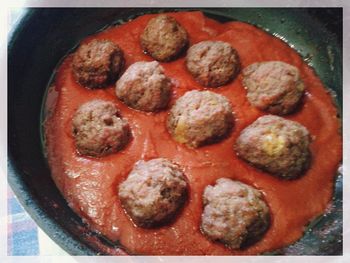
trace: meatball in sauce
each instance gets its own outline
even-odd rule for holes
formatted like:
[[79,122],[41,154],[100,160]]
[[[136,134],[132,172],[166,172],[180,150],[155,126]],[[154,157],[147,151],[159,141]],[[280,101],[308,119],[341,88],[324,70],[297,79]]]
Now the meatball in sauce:
[[238,156],[247,161],[258,168],[284,179],[291,179],[300,176],[309,165],[311,157],[309,147],[311,141],[309,131],[302,125],[296,122],[285,119],[281,117],[270,115],[266,115],[259,118],[253,123],[244,129],[240,134],[236,142],[235,146]]
[[80,106],[73,116],[73,134],[76,144],[77,149],[80,154],[95,157],[101,157],[118,151],[124,147],[128,142],[130,138],[130,129],[127,121],[121,118],[118,109],[112,102],[100,100],[92,100]]
[[216,142],[224,138],[231,131],[233,124],[233,115],[230,103],[224,96],[208,91],[189,91],[177,100],[174,106],[171,108],[167,122],[168,131],[177,142],[182,143],[190,147],[195,148],[208,144]]
[[108,40],[94,40],[86,44],[82,44],[74,54],[72,65],[75,79],[80,84],[89,88],[103,88],[110,84],[117,79],[124,65],[124,56],[122,51],[119,46]]
[[141,42],[141,45],[145,52],[146,52],[155,59],[163,62],[172,60],[178,57],[188,44],[188,36],[186,31],[173,17],[166,15],[159,15],[149,21],[140,38]]
[[211,240],[220,242],[232,249],[237,249],[244,247],[253,243],[260,239],[267,229],[269,225],[269,209],[263,198],[262,192],[246,184],[226,178],[221,178],[216,181],[214,186],[209,185],[205,188],[203,196],[204,210],[201,219],[201,228],[203,233]]
[[119,187],[119,196],[124,208],[135,224],[142,227],[155,227],[172,220],[176,213],[183,206],[187,193],[187,184],[184,175],[179,166],[164,158],[159,158],[146,161],[141,160],[137,162],[125,181]]
[[264,62],[251,64],[243,70],[243,84],[247,90],[247,98],[252,105],[259,109],[273,114],[284,115],[293,112],[300,103],[305,89],[303,81],[301,79],[299,70],[295,67],[289,64],[279,61],[272,61],[268,62]]
[[186,65],[188,70],[192,75],[201,85],[209,87],[216,87],[224,85],[231,81],[237,74],[240,68],[240,64],[238,54],[236,50],[232,48],[230,44],[220,41],[203,41],[194,45],[188,50],[186,58]]
[[148,112],[154,112],[165,108],[170,100],[171,92],[171,81],[164,73],[163,67],[158,62],[154,61],[152,62],[137,62],[131,65],[117,82],[116,85],[116,94],[118,98],[131,108]]

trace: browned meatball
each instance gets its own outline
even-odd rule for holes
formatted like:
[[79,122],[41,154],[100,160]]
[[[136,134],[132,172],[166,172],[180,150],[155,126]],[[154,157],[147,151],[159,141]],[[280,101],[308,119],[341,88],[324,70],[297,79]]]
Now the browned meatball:
[[72,67],[75,78],[80,84],[89,88],[98,88],[107,86],[116,80],[124,65],[124,58],[122,50],[114,43],[108,40],[94,40],[86,44],[82,44],[74,54]]
[[201,85],[211,87],[217,87],[226,84],[236,76],[240,68],[240,64],[238,54],[236,50],[232,48],[230,44],[220,41],[203,41],[194,45],[188,50],[186,58],[186,64],[187,68],[192,75]]
[[247,90],[247,98],[251,104],[261,110],[280,115],[288,114],[295,110],[299,104],[304,93],[304,85],[300,77],[300,72],[296,67],[280,61],[271,61],[269,62],[255,63],[247,67],[243,71],[243,84]]
[[118,110],[115,105],[111,102],[100,100],[92,100],[80,106],[78,110],[75,113],[73,119],[73,134],[78,152],[81,154],[95,157],[99,157],[119,151],[122,148],[128,143],[130,136],[130,130],[127,121],[121,118]]
[[215,142],[226,136],[233,126],[233,115],[231,106],[227,98],[221,95],[208,91],[199,91],[194,90],[186,93],[176,101],[170,112],[167,123],[168,129],[174,139],[179,142],[195,148],[203,145]]
[[309,166],[310,160],[310,150],[309,152],[310,136],[308,130],[302,125],[296,122],[285,119],[281,117],[271,115],[267,115],[257,119],[257,120],[242,131],[236,142],[235,147],[238,156],[250,163],[254,166],[279,177],[288,179],[298,177]]
[[164,158],[159,158],[148,161],[141,160],[137,162],[125,181],[119,185],[119,197],[126,212],[132,218],[133,222],[139,226],[146,227],[155,227],[168,222],[183,205],[187,194],[187,183],[183,174],[179,166]]
[[262,193],[258,190],[246,184],[226,178],[217,179],[215,186],[208,185],[205,189],[203,197],[204,210],[201,219],[201,231],[211,240],[220,242],[232,249],[238,249],[249,245],[257,241],[261,238],[268,228],[270,220],[269,209],[264,200]]
[[151,62],[137,62],[131,65],[117,82],[116,85],[116,96],[127,105],[132,108],[143,111],[152,112],[160,110],[166,107],[169,101],[171,94],[171,81],[164,73],[163,67],[158,62],[155,61]]
[[169,61],[175,58],[185,49],[188,44],[188,36],[186,31],[174,18],[167,15],[159,15],[149,21],[141,36],[141,45],[145,52],[149,53],[153,58],[159,61]]

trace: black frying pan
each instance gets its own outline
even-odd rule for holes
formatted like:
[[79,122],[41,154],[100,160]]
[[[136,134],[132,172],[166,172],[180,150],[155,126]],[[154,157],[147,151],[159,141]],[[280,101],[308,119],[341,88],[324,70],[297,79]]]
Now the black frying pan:
[[[72,212],[52,181],[42,147],[41,126],[42,105],[46,89],[55,68],[61,59],[85,37],[113,23],[118,23],[145,13],[167,11],[158,9],[135,9],[130,8],[120,9],[79,9],[52,9],[28,9],[17,24],[8,41],[8,180],[17,197],[26,210],[43,230],[59,245],[72,255],[88,255],[105,254],[108,247],[115,246],[89,230],[79,217]],[[324,83],[336,95],[336,101],[340,114],[342,110],[342,8],[327,9],[273,8],[259,8],[201,9],[208,16],[221,21],[240,20],[254,24],[285,40],[303,56],[305,60],[313,67]],[[266,254],[307,255],[342,255],[342,176],[338,174],[333,201],[327,213],[314,221],[309,225],[303,238],[291,246]]]

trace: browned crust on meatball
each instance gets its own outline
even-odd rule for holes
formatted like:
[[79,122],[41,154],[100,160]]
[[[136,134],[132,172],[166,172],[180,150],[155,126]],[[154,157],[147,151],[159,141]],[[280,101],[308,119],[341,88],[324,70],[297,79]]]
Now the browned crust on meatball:
[[248,162],[255,167],[284,179],[292,179],[302,175],[305,170],[309,167],[311,158],[309,147],[310,141],[310,136],[308,130],[302,125],[296,122],[285,119],[281,117],[271,115],[267,115],[257,119],[257,120],[242,131],[235,144],[235,149],[239,157]]
[[238,73],[240,68],[240,63],[237,51],[228,43],[220,41],[202,41],[189,48],[186,58],[186,65],[188,70],[192,75],[201,85],[209,87],[216,87],[224,85],[231,81]]
[[172,221],[183,205],[187,196],[187,183],[183,173],[179,166],[164,158],[158,158],[147,161],[142,160],[137,162],[125,181],[120,184],[118,194],[124,209],[136,225],[146,228],[158,227]]
[[131,108],[148,112],[155,112],[166,108],[171,96],[171,81],[164,73],[163,67],[157,61],[149,62],[137,62],[131,65],[117,82],[116,85],[116,94],[118,98]]
[[305,89],[303,81],[301,79],[299,69],[289,64],[279,61],[271,61],[265,62],[251,64],[243,70],[243,84],[247,90],[247,98],[252,105],[261,110],[274,114],[283,115],[291,113],[296,110],[301,101]]
[[214,186],[209,185],[205,189],[203,195],[203,203],[204,207],[201,219],[201,229],[203,234],[210,240],[220,242],[232,249],[236,249],[243,248],[252,244],[259,240],[269,227],[270,219],[269,209],[263,198],[262,192],[246,184],[226,178],[219,178]]
[[118,77],[124,65],[124,56],[122,51],[119,46],[108,40],[94,40],[86,44],[81,45],[74,54],[72,65],[74,77],[78,83],[89,88],[103,88],[115,81]]
[[177,58],[188,45],[188,36],[186,31],[173,17],[166,15],[159,15],[149,21],[140,38],[142,48],[146,52],[152,56],[156,60],[165,62]]
[[177,142],[185,144],[189,147],[196,148],[208,144],[214,143],[219,141],[226,137],[233,127],[233,117],[232,108],[227,98],[221,95],[208,91],[198,91],[197,90],[186,92],[183,96],[178,99],[170,111],[167,123],[168,130],[172,136]]
[[118,110],[114,103],[108,101],[98,100],[92,100],[80,106],[73,116],[72,125],[72,129],[73,135],[77,149],[80,154],[95,157],[101,157],[121,150],[130,140],[130,129],[127,121],[121,118]]

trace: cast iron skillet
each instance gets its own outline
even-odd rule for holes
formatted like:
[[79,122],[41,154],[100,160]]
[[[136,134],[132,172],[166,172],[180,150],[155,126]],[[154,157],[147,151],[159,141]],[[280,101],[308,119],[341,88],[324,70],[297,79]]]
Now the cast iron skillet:
[[[138,9],[132,8],[120,9],[58,9],[28,9],[17,24],[10,37],[8,45],[8,181],[20,202],[36,222],[55,242],[72,255],[86,255],[107,254],[109,246],[119,246],[110,243],[89,230],[79,217],[72,212],[52,181],[42,147],[41,132],[41,108],[47,86],[53,71],[63,57],[85,37],[111,24],[116,24],[145,13],[171,11],[164,9]],[[263,28],[286,41],[301,54],[308,63],[313,66],[325,85],[337,95],[337,105],[342,112],[342,9],[269,9],[233,8],[231,9],[202,9],[208,16],[221,21],[239,20],[251,23]],[[334,199],[327,213],[313,221],[308,227],[303,238],[291,246],[267,253],[268,254],[307,255],[342,255],[342,179],[340,174],[336,180]]]

